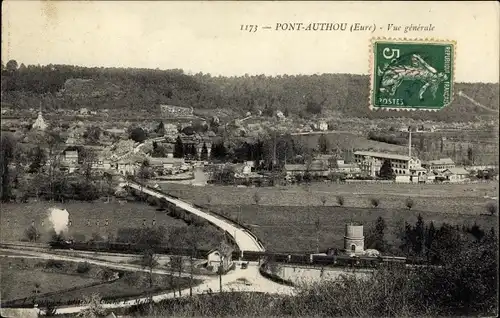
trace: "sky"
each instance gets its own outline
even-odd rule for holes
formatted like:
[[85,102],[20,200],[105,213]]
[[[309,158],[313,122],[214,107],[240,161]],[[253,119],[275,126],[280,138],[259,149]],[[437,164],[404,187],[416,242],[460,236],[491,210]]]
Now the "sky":
[[[499,82],[499,4],[495,2],[312,2],[215,2],[111,1],[107,2],[81,1],[35,1],[7,0],[2,2],[2,60],[5,64],[10,58],[25,64],[67,64],[87,66],[155,68],[164,69],[180,68],[189,73],[203,72],[214,75],[275,74],[301,74],[344,73],[367,74],[370,68],[369,42],[372,37],[413,38],[432,38],[456,41],[455,78],[456,82]],[[376,25],[377,31],[275,31],[277,23],[311,23],[315,22]],[[411,24],[433,25],[433,31],[404,33],[404,27]],[[259,25],[257,32],[245,32],[240,30],[242,24]],[[387,24],[402,25],[401,30],[387,31]],[[271,30],[262,30],[261,26],[271,26]]]

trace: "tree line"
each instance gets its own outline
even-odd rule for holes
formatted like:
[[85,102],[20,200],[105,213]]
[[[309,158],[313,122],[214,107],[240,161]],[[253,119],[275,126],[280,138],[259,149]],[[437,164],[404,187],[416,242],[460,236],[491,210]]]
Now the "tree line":
[[[272,114],[279,110],[289,116],[309,117],[323,113],[326,109],[332,109],[354,117],[382,118],[401,117],[402,113],[391,111],[373,112],[368,109],[369,83],[369,76],[346,74],[299,75],[268,76],[260,75],[231,77],[213,76],[201,73],[193,74],[185,74],[181,69],[167,70],[113,68],[91,68],[68,65],[26,65],[10,59],[5,66],[2,61],[2,102],[7,102],[25,108],[37,108],[42,99],[47,109],[69,108],[81,108],[134,109],[139,105],[149,110],[156,110],[159,104],[169,104],[190,107],[197,109],[231,109],[237,112],[256,111],[260,110],[265,114]],[[491,114],[480,108],[473,106],[465,99],[456,96],[451,106],[437,113],[419,112],[407,112],[404,116],[416,119],[460,122],[475,120],[482,116],[491,119]],[[477,101],[491,108],[498,109],[498,84],[469,84],[457,83],[457,90],[462,90]],[[79,82],[74,79],[92,80],[92,82]]]

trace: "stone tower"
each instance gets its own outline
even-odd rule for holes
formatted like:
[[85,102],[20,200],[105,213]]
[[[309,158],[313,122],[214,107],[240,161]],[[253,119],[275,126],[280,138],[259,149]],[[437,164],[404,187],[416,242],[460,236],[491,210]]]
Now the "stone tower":
[[344,240],[344,251],[348,254],[353,254],[358,255],[364,253],[364,243],[363,226],[351,223],[346,225]]

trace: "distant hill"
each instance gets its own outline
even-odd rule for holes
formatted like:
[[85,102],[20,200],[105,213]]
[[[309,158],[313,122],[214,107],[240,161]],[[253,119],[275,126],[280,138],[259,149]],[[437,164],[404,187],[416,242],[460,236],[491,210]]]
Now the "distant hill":
[[370,111],[368,107],[369,97],[369,77],[362,75],[342,74],[263,76],[217,77],[200,73],[192,75],[185,74],[182,70],[165,70],[110,68],[89,68],[67,65],[29,66],[15,70],[2,70],[2,102],[11,102],[14,108],[38,108],[41,100],[46,109],[68,108],[117,109],[132,111],[142,110],[159,115],[159,105],[175,105],[183,107],[193,108],[195,113],[206,113],[210,114],[211,110],[225,110],[242,114],[248,111],[254,112],[260,109],[265,114],[271,114],[277,110],[290,114],[308,117],[330,111],[339,112],[352,117],[383,118],[399,117],[450,122],[476,121],[480,119],[493,120],[499,116],[495,113],[477,106],[467,99],[456,94],[461,91],[479,103],[491,109],[499,110],[499,84],[467,83],[456,83],[455,88],[455,98],[452,104],[441,112],[406,112]]

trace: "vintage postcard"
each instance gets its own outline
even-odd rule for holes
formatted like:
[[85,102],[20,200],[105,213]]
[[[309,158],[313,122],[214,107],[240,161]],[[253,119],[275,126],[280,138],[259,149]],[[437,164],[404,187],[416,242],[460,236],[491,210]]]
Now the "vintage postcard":
[[2,2],[2,30],[0,188],[0,317],[179,317],[337,317],[498,316],[498,217],[500,8],[498,2],[307,1],[6,1]]

